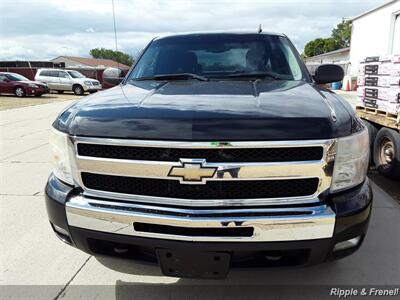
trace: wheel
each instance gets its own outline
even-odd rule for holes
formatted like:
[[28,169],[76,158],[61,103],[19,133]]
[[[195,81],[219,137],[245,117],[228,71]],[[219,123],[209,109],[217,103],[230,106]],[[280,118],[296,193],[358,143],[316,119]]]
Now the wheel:
[[378,132],[374,142],[373,151],[373,156],[375,165],[380,173],[385,176],[395,179],[400,179],[400,134],[397,132],[391,129],[383,127]]
[[82,87],[83,86],[77,85],[76,84],[73,88],[73,91],[75,95],[83,95],[84,91]]
[[16,87],[14,91],[14,94],[18,97],[24,97],[26,96],[26,92],[25,92],[24,88],[20,87]]
[[59,94],[63,94],[65,92],[62,90],[58,90],[57,93]]

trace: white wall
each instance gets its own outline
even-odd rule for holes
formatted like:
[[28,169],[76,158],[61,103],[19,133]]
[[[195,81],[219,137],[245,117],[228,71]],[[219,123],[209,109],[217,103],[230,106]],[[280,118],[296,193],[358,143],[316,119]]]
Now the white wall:
[[315,57],[305,58],[304,61],[307,67],[311,74],[313,74],[318,66],[322,64],[335,64],[340,65],[343,69],[345,73],[345,75],[347,75],[349,71],[348,64],[349,66],[349,52],[347,51],[345,52],[337,53],[328,55],[324,55],[319,57]]
[[342,53],[337,53],[324,56],[316,57],[305,58],[304,60],[306,64],[310,63],[311,64],[315,64],[315,63],[319,64],[336,63],[340,63],[347,62],[349,59],[349,52],[340,52]]
[[400,39],[400,36],[396,37],[394,35],[395,16],[400,13],[400,2],[399,0],[357,19],[353,20],[350,50],[351,74],[356,75],[357,73],[359,62],[363,59],[368,56],[383,55],[392,54],[393,45],[395,39]]

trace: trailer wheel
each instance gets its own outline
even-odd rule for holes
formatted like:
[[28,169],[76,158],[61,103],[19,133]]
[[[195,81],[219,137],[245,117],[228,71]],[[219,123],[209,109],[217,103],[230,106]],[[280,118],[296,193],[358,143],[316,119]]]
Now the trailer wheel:
[[397,132],[391,129],[383,127],[378,132],[374,142],[373,151],[373,156],[375,165],[380,173],[385,176],[395,179],[400,179],[400,134]]

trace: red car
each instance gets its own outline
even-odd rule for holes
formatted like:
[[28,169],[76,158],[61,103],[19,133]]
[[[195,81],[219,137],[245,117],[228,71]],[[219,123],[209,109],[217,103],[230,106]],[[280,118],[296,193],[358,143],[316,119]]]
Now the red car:
[[0,72],[0,94],[13,94],[18,97],[23,97],[27,95],[41,96],[41,95],[50,91],[47,85],[41,82],[36,81],[32,81],[23,76],[19,74],[8,72]]

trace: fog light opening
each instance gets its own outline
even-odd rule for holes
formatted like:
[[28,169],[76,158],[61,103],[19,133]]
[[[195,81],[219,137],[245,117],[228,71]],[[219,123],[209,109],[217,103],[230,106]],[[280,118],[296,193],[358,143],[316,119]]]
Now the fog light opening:
[[65,243],[72,245],[72,240],[70,236],[68,231],[52,223],[51,224],[53,230],[58,238]]
[[265,254],[265,258],[270,261],[280,261],[278,260],[282,259],[282,255],[281,251],[269,251]]
[[125,247],[121,246],[117,246],[113,248],[113,251],[117,254],[123,254],[127,253],[129,249]]
[[361,239],[361,236],[357,236],[357,237],[344,241],[335,244],[335,245],[333,249],[334,252],[348,249],[357,247],[360,243]]

